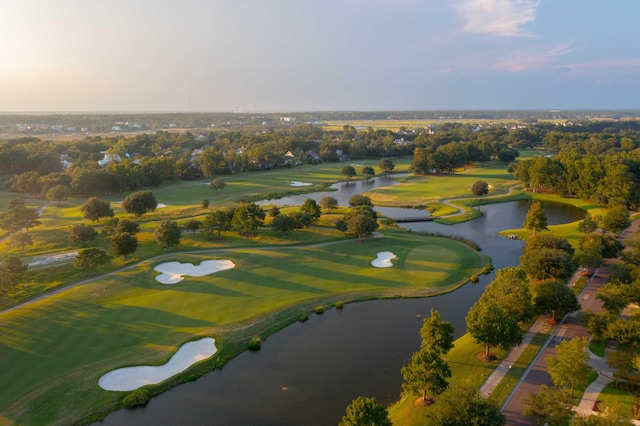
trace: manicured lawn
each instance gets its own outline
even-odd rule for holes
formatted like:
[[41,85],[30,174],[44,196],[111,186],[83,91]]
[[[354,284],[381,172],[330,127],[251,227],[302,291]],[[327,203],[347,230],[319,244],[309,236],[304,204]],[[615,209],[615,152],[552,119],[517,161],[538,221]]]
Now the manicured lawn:
[[[120,272],[66,290],[17,310],[0,313],[2,326],[0,362],[5,368],[0,378],[0,411],[6,419],[22,424],[68,424],[95,414],[97,407],[116,408],[124,393],[102,391],[96,384],[100,376],[114,368],[140,364],[162,364],[185,342],[204,335],[215,336],[223,360],[244,349],[252,336],[266,336],[320,305],[329,307],[336,303],[369,298],[426,295],[449,290],[463,284],[487,262],[486,257],[453,240],[402,233],[388,233],[385,237],[360,242],[350,241],[316,247],[224,250],[213,253],[170,255],[161,260],[144,261]],[[187,279],[176,285],[161,285],[154,280],[153,266],[163,261],[174,260],[197,263],[210,258],[231,259],[237,268],[207,276]],[[379,251],[392,251],[399,257],[392,268],[373,268],[370,263]],[[464,368],[470,360],[460,361],[460,368]]]
[[602,391],[598,397],[598,401],[602,401],[602,403],[618,403],[623,405],[625,413],[630,417],[634,416],[633,415],[633,411],[634,395],[628,392],[612,388],[608,384]]

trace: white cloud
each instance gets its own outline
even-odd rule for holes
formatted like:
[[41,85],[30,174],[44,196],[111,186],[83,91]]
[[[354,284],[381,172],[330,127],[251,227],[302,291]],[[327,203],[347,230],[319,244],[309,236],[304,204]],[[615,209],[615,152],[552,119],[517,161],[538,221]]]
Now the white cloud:
[[484,33],[509,37],[526,37],[533,35],[522,27],[526,24],[535,20],[539,0],[459,0],[453,6],[465,22],[464,31],[475,33]]

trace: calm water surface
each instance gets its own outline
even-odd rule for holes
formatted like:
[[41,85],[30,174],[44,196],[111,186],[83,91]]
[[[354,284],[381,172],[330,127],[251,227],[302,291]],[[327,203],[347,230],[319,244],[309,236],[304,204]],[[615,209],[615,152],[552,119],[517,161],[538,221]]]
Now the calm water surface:
[[[103,425],[336,425],[343,415],[345,407],[357,396],[373,396],[386,405],[396,401],[401,391],[400,369],[418,348],[420,341],[418,333],[424,316],[428,316],[431,308],[437,309],[443,318],[454,323],[457,338],[465,331],[464,316],[494,276],[493,272],[474,285],[467,284],[455,292],[431,298],[373,301],[346,305],[343,311],[331,310],[320,316],[313,315],[306,323],[296,323],[269,337],[258,352],[244,352],[231,361],[221,370],[211,372],[197,381],[184,384],[153,398],[146,407],[134,410],[122,410],[108,415]],[[500,230],[521,227],[528,207],[528,200],[483,206],[484,215],[479,219],[452,226],[428,222],[403,224],[407,229],[458,235],[477,241],[486,255],[490,256],[496,269],[517,265],[524,243],[495,235]],[[571,205],[544,202],[549,224],[565,223],[581,219],[585,213]]]

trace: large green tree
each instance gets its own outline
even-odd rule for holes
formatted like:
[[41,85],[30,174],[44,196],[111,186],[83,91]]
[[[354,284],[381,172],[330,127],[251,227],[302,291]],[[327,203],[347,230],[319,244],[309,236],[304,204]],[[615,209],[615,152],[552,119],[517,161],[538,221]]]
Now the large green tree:
[[307,213],[311,215],[314,221],[316,221],[320,218],[321,214],[321,209],[314,199],[308,197],[300,208],[301,211]]
[[587,351],[588,343],[586,338],[574,338],[570,340],[565,340],[556,345],[556,356],[546,358],[547,365],[547,369],[555,386],[568,387],[572,396],[575,386],[586,386],[588,382],[588,378],[591,368],[588,364],[589,356]]
[[114,217],[114,212],[110,205],[109,201],[101,201],[96,197],[91,197],[86,201],[82,204],[80,208],[82,212],[85,219],[93,221],[97,221],[101,218],[106,217]]
[[121,256],[126,259],[128,256],[136,251],[138,247],[138,241],[135,235],[133,235],[127,232],[121,232],[123,233],[118,233],[113,236],[111,241],[110,248],[114,256],[118,257]]
[[420,330],[421,342],[421,350],[424,350],[444,354],[448,353],[454,346],[454,336],[453,338],[454,327],[451,322],[442,320],[438,311],[431,308],[430,317],[423,320],[423,325]]
[[569,278],[574,270],[573,258],[565,251],[557,249],[546,248],[542,248],[538,250],[526,250],[520,259],[520,267],[534,280],[543,280],[554,279],[565,280]]
[[483,426],[500,426],[505,425],[506,420],[499,407],[494,401],[483,398],[476,388],[461,380],[452,382],[446,391],[441,394],[435,404],[430,407],[425,413],[428,426],[460,426],[464,425]]
[[82,223],[83,224],[72,225],[69,229],[68,233],[68,237],[69,241],[75,243],[79,243],[83,246],[88,242],[93,240],[99,235],[92,226]]
[[488,194],[489,190],[489,187],[487,182],[482,180],[477,180],[479,181],[474,182],[471,187],[471,190],[474,195],[478,197],[478,210],[480,206],[480,204],[479,200],[481,196]]
[[319,203],[322,208],[326,210],[331,211],[337,208],[338,204],[338,202],[336,198],[330,196],[326,196],[322,198],[321,198]]
[[296,228],[296,220],[292,216],[280,214],[273,218],[272,225],[273,230],[280,233],[284,236],[288,235],[292,231]]
[[573,400],[565,388],[560,387],[550,387],[546,385],[542,385],[536,394],[533,393],[523,400],[524,407],[523,416],[536,418],[538,425],[561,426],[568,425],[574,415],[573,408]]
[[358,206],[353,209],[336,222],[336,226],[338,230],[345,232],[359,239],[372,235],[372,234],[379,226],[375,218],[375,213],[371,207],[365,206]]
[[339,422],[339,426],[392,426],[392,423],[388,417],[388,413],[382,404],[378,403],[374,398],[358,397],[352,401],[346,409],[346,413]]
[[529,208],[525,218],[524,227],[533,231],[533,236],[535,236],[537,231],[548,230],[546,213],[544,211],[540,203],[536,201],[532,201]]
[[263,221],[266,215],[262,208],[254,203],[247,204],[244,204],[236,208],[232,220],[232,226],[238,230],[241,235],[249,236],[250,233],[263,225]]
[[179,244],[181,236],[181,231],[177,223],[177,222],[168,219],[164,219],[154,230],[154,237],[158,244],[164,245],[166,247],[171,247]]
[[629,210],[623,205],[618,205],[611,206],[605,215],[602,219],[602,227],[607,230],[616,234],[620,233],[625,229],[631,225]]
[[202,225],[204,230],[204,234],[212,238],[215,234],[216,230],[219,239],[221,236],[221,232],[231,230],[231,219],[226,211],[222,210],[216,210],[211,212],[206,215]]
[[494,300],[506,314],[515,318],[519,321],[523,321],[531,317],[533,310],[532,298],[530,290],[530,283],[525,273],[521,268],[503,268],[496,272],[496,278],[486,287],[485,292],[486,297]]
[[38,220],[39,216],[37,210],[26,207],[24,200],[20,199],[11,199],[7,205],[7,212],[0,214],[0,228],[13,232],[18,231],[24,228],[28,231],[29,228],[39,224]]
[[156,198],[150,190],[143,190],[134,192],[125,197],[122,203],[122,207],[125,213],[131,213],[138,217],[150,211],[154,211],[158,204]]
[[94,275],[97,271],[98,266],[105,264],[109,261],[109,257],[107,253],[100,249],[96,248],[89,248],[80,251],[74,260],[74,267],[84,270],[87,269],[91,269]]
[[535,306],[542,312],[551,314],[551,319],[554,323],[558,317],[562,317],[568,313],[580,310],[581,307],[574,292],[562,282],[553,281],[542,283],[538,285],[534,302]]
[[412,395],[421,396],[424,401],[433,396],[441,394],[448,387],[448,380],[451,376],[451,372],[449,366],[443,359],[440,352],[421,349],[413,355],[410,363],[402,367],[401,372],[404,380],[402,386],[404,391]]
[[342,175],[344,175],[347,179],[348,180],[356,175],[356,171],[354,167],[350,165],[346,165],[345,167],[344,165],[341,171]]
[[474,338],[479,343],[485,345],[485,358],[490,360],[491,356],[490,348],[494,347],[499,347],[505,350],[508,350],[522,342],[522,331],[518,324],[517,318],[506,313],[504,309],[492,298],[483,295],[471,308],[466,317],[467,330]]
[[17,256],[11,256],[4,259],[0,265],[0,288],[5,293],[9,291],[9,290],[14,291],[19,283],[23,280],[27,273],[28,265],[23,263]]
[[387,173],[394,170],[395,166],[392,160],[387,158],[383,158],[378,162],[378,167],[384,171],[386,173]]

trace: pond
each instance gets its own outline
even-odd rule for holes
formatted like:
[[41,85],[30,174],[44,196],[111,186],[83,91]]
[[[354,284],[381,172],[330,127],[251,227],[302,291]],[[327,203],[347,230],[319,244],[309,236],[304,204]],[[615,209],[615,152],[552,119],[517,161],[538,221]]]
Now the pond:
[[[343,311],[332,309],[319,316],[314,314],[306,323],[296,323],[269,337],[258,352],[245,352],[229,362],[223,369],[211,372],[197,381],[184,384],[153,398],[146,407],[134,410],[121,410],[107,416],[103,424],[114,425],[197,425],[201,424],[228,425],[334,425],[339,422],[347,405],[357,396],[372,396],[387,405],[399,398],[402,380],[400,370],[420,345],[419,332],[423,320],[432,308],[438,310],[443,318],[454,323],[456,338],[465,332],[465,315],[495,275],[482,276],[479,284],[468,284],[451,293],[424,299],[399,299],[364,302],[346,305]],[[428,222],[402,224],[408,229],[458,235],[473,239],[492,260],[496,269],[518,265],[524,242],[496,235],[499,230],[521,227],[528,207],[528,200],[482,206],[484,215],[478,219],[452,226]],[[544,202],[543,206],[551,225],[579,220],[585,214],[581,210],[565,204]]]
[[[308,197],[318,202],[325,196],[330,196],[336,199],[339,206],[348,206],[350,197],[376,188],[398,184],[398,181],[394,178],[408,176],[407,172],[393,175],[375,177],[371,179],[349,182],[340,182],[329,186],[336,191],[325,191],[289,196],[276,199],[265,200],[255,203],[262,206],[274,205],[279,206],[298,206],[303,204]],[[400,219],[408,217],[415,218],[429,217],[429,213],[425,210],[412,209],[376,206],[374,209],[379,213],[393,219]]]

